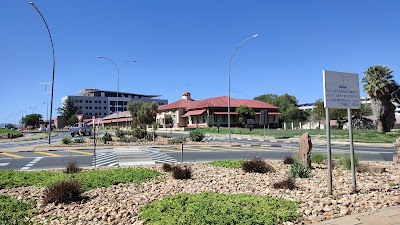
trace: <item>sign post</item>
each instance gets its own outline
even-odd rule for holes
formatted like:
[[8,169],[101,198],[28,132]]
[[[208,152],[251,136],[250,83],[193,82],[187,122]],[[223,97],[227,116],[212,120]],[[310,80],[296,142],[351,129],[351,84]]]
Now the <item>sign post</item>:
[[251,138],[250,138],[252,141],[252,131],[254,127],[254,119],[247,119],[247,125],[250,131]]
[[266,125],[268,125],[268,129],[269,129],[268,116],[268,110],[261,110],[260,115],[260,121],[259,125],[263,125],[264,137],[264,141],[265,139],[265,131]]
[[348,126],[349,132],[350,152],[351,158],[352,180],[352,184],[353,192],[356,192],[356,179],[355,174],[354,155],[354,151],[353,142],[351,109],[358,109],[360,106],[360,98],[359,87],[358,74],[338,72],[329,71],[323,70],[324,96],[324,106],[326,109],[326,131],[327,137],[328,171],[328,190],[329,194],[332,194],[332,178],[331,155],[330,125],[329,108],[336,108],[347,109],[348,113]]
[[93,148],[94,154],[93,152],[94,156],[94,166],[96,169],[96,123],[95,125],[96,120],[95,116],[92,117],[93,131]]

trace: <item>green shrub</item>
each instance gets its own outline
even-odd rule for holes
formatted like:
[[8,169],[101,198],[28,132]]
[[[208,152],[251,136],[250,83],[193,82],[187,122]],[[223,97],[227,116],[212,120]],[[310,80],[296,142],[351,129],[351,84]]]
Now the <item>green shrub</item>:
[[271,165],[267,164],[264,160],[258,157],[256,157],[251,160],[247,160],[243,162],[242,166],[242,170],[245,172],[260,173],[265,173],[274,171],[274,169]]
[[120,138],[125,136],[125,135],[124,131],[123,131],[118,128],[117,128],[115,132],[116,137]]
[[62,143],[67,145],[71,143],[71,139],[67,137],[63,137],[65,138],[62,138]]
[[112,138],[110,133],[107,132],[103,135],[102,140],[104,144],[107,144],[108,141],[112,141]]
[[189,134],[191,141],[198,142],[199,142],[203,140],[205,136],[203,132],[201,130],[197,129],[193,130],[191,130]]
[[26,202],[23,202],[8,196],[2,195],[0,195],[0,224],[4,225],[8,224],[17,225],[21,225],[32,224],[34,223],[29,220],[37,213],[34,209],[35,205],[35,200],[31,200]]
[[5,170],[0,170],[0,189],[9,188],[25,187],[29,186],[46,187],[50,186],[60,181],[73,177],[80,181],[86,191],[94,188],[105,187],[121,183],[129,183],[134,181],[135,183],[139,184],[157,176],[161,174],[154,170],[142,168],[118,168],[116,169],[84,171],[73,175],[62,173],[47,171],[27,171]]
[[241,160],[220,160],[218,161],[208,162],[209,165],[218,166],[218,167],[233,168],[242,168],[243,162],[245,161]]
[[163,171],[166,172],[171,172],[173,167],[172,165],[168,163],[164,163],[162,167]]
[[130,133],[131,133],[132,136],[137,138],[138,139],[144,139],[146,137],[146,133],[147,133],[144,129],[138,128],[133,128]]
[[156,139],[157,135],[154,131],[152,132],[148,132],[146,133],[146,137],[145,137],[147,141],[153,141],[155,137]]
[[174,179],[179,179],[183,180],[187,179],[191,179],[192,175],[192,171],[191,168],[186,166],[182,167],[178,165],[172,167],[172,175]]
[[186,138],[182,137],[178,137],[176,138],[170,139],[166,142],[169,144],[180,144],[185,142],[186,140]]
[[85,143],[85,140],[82,138],[77,138],[73,140],[75,141],[73,142],[78,143]]
[[[351,170],[351,158],[350,154],[344,154],[340,159],[340,164],[343,168],[347,170]],[[359,161],[358,156],[356,153],[354,156],[354,166],[357,167],[359,166]]]
[[44,204],[53,203],[57,204],[62,203],[66,203],[80,201],[82,198],[82,194],[84,190],[82,186],[78,180],[72,179],[74,180],[67,180],[58,182],[51,186],[47,188],[44,192]]
[[284,180],[276,183],[274,183],[273,187],[276,189],[288,189],[292,190],[296,188],[295,181],[296,180],[292,177],[289,177]]
[[311,162],[314,163],[321,164],[326,158],[327,160],[327,156],[325,154],[317,152],[318,153],[313,153],[311,156]]
[[144,220],[146,224],[219,224],[255,224],[272,225],[281,224],[287,221],[293,221],[301,215],[297,212],[298,206],[297,202],[266,196],[261,196],[246,194],[233,194],[231,195],[219,193],[204,192],[199,194],[192,194],[184,193],[168,196],[160,200],[155,200],[139,208],[139,217]]
[[291,165],[290,171],[290,175],[296,178],[307,178],[311,177],[311,170],[309,168],[305,168],[302,164],[296,161]]

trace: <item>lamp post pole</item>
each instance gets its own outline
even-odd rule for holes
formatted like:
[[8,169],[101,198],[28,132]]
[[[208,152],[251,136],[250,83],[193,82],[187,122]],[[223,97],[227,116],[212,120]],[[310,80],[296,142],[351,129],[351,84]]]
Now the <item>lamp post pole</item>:
[[[116,105],[117,109],[116,107],[117,113],[117,127],[119,127],[119,105],[118,107],[119,101],[119,76],[120,70],[116,63],[112,60],[108,58],[100,56],[97,57],[100,59],[104,59],[109,61],[113,63],[117,70],[117,103]],[[126,61],[123,63],[132,62],[138,62],[136,61]]]
[[53,106],[54,88],[54,83],[55,65],[55,58],[54,47],[52,37],[49,28],[45,19],[41,13],[32,1],[30,4],[34,7],[41,17],[47,29],[51,44],[52,50],[53,65],[52,66],[52,80],[51,84],[52,84],[51,94],[51,98],[49,123],[50,125],[48,135],[48,144],[52,143],[51,142],[51,134],[52,126],[51,122]]
[[231,142],[231,134],[230,113],[230,78],[230,65],[233,57],[236,52],[240,46],[241,46],[248,41],[258,36],[258,34],[256,34],[248,38],[239,44],[233,52],[230,58],[228,65],[228,134],[229,142]]

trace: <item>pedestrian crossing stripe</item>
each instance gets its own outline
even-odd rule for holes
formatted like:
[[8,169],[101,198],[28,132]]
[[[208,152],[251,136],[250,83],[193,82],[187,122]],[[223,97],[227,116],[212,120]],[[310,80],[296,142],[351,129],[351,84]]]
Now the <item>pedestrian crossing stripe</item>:
[[68,150],[68,152],[76,153],[81,154],[89,155],[93,155],[93,153],[89,152],[74,150]]

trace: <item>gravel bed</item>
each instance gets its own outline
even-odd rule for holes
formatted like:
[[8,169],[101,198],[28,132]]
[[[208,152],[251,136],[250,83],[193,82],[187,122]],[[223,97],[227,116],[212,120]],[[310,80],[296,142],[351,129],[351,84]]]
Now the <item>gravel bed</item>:
[[[139,207],[154,200],[179,193],[198,193],[206,191],[229,194],[242,193],[278,197],[299,202],[299,211],[302,216],[292,223],[288,221],[284,224],[308,224],[352,214],[371,211],[400,204],[400,165],[394,165],[383,163],[368,163],[386,167],[387,171],[379,174],[363,173],[357,173],[357,186],[360,191],[356,194],[351,194],[351,173],[336,167],[333,172],[333,186],[334,194],[331,196],[327,194],[327,173],[326,166],[313,165],[312,178],[296,179],[297,190],[273,189],[273,184],[286,178],[289,166],[277,161],[268,162],[275,168],[275,172],[265,174],[245,173],[240,169],[231,169],[216,167],[201,163],[189,164],[193,170],[193,178],[189,180],[174,180],[170,173],[163,173],[163,175],[145,183],[138,185],[132,183],[115,185],[107,188],[97,188],[84,193],[87,199],[77,203],[53,205],[55,204],[44,205],[42,200],[43,196],[43,188],[32,187],[7,189],[0,190],[0,194],[9,194],[19,199],[25,200],[31,198],[38,199],[37,206],[39,213],[34,219],[45,224],[143,224],[137,214]],[[143,167],[152,168],[161,172],[161,165],[141,166]]]

